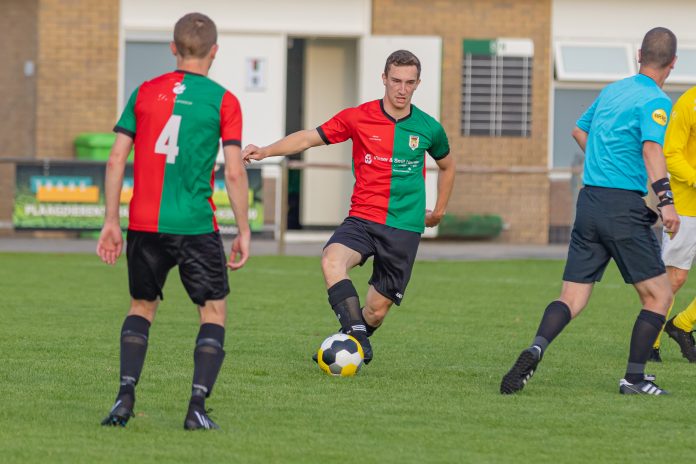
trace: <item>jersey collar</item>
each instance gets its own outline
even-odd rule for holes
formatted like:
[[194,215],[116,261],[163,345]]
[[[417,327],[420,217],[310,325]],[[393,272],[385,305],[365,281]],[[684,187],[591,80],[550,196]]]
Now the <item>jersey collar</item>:
[[396,124],[396,123],[401,122],[411,117],[412,113],[413,105],[410,105],[409,110],[409,114],[406,116],[402,118],[397,120],[387,113],[384,107],[383,99],[380,99],[379,102],[382,113],[391,121]]
[[638,79],[646,83],[651,83],[654,85],[659,87],[656,81],[652,78],[644,74],[640,73],[637,74]]
[[174,72],[198,76],[205,77],[203,74],[193,72],[185,70],[180,69],[176,69]]

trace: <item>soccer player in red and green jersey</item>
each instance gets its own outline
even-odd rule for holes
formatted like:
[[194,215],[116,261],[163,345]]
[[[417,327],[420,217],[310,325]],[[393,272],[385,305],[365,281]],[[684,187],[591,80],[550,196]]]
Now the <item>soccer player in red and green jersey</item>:
[[[366,364],[372,360],[372,350],[368,338],[382,323],[392,304],[400,304],[410,277],[421,235],[425,226],[436,226],[444,214],[454,181],[455,163],[449,153],[448,141],[442,126],[433,118],[411,104],[412,95],[420,83],[420,62],[416,56],[405,50],[398,50],[387,58],[382,78],[385,88],[384,98],[343,110],[318,128],[295,132],[268,146],[260,147],[249,145],[243,151],[244,161],[259,160],[272,156],[285,156],[316,146],[342,142],[352,138],[353,146],[352,162],[355,179],[349,215],[326,244],[322,257],[322,268],[330,303],[341,325],[341,330],[356,337],[364,349]],[[347,274],[350,269],[365,262],[371,256],[375,257],[364,309],[360,304],[358,294]],[[425,152],[434,158],[439,168],[438,197],[433,211],[425,211]]]
[[[185,429],[213,429],[219,427],[206,415],[205,400],[210,394],[225,356],[224,345],[227,294],[229,290],[226,267],[233,270],[241,268],[248,259],[250,236],[248,217],[248,182],[241,154],[242,117],[238,101],[234,95],[206,77],[218,49],[216,26],[210,18],[196,12],[181,17],[175,26],[171,49],[177,60],[177,70],[145,82],[134,91],[115,128],[117,136],[107,165],[105,187],[106,205],[105,220],[96,251],[105,263],[114,264],[122,249],[122,237],[119,222],[119,200],[127,156],[135,145],[134,192],[130,205],[127,245],[127,256],[131,304],[121,332],[120,388],[115,404],[102,424],[124,426],[133,414],[135,391],[143,366],[147,348],[149,328],[155,316],[168,271],[178,264],[181,281],[200,313],[200,327],[194,352],[194,369],[191,398],[184,424]],[[215,209],[212,199],[214,168],[221,138],[225,160],[225,182],[239,231],[233,242],[230,259],[227,263],[214,213]]]

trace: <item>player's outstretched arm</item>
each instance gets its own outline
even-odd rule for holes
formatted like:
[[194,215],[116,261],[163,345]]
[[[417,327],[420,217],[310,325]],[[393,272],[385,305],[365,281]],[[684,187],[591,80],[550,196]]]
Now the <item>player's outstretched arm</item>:
[[426,227],[433,227],[439,224],[446,211],[446,209],[454,184],[456,169],[456,164],[452,155],[449,155],[444,158],[436,161],[439,167],[438,184],[438,191],[436,203],[434,210],[426,212],[426,216],[425,221]]
[[324,145],[324,142],[316,129],[308,129],[295,132],[267,146],[261,147],[251,144],[246,146],[242,153],[242,157],[247,164],[252,160],[260,160],[274,156],[286,156],[298,153],[315,146]]
[[[658,181],[667,178],[667,171],[662,146],[658,143],[650,141],[643,142],[643,157],[650,183],[653,184]],[[673,203],[664,205],[660,209],[660,213],[665,230],[673,236],[677,234],[680,224],[680,220],[677,214]],[[655,191],[659,198],[666,189],[660,190]]]
[[126,162],[133,145],[133,139],[129,136],[122,133],[117,133],[106,167],[105,182],[105,218],[98,242],[96,252],[103,262],[109,264],[115,264],[122,251],[123,240],[120,226],[119,207]]
[[242,157],[240,148],[232,145],[224,146],[225,168],[225,180],[226,188],[233,212],[238,230],[238,234],[233,241],[230,255],[227,267],[232,270],[236,270],[242,268],[249,258],[250,240],[251,236],[248,218],[248,178]]

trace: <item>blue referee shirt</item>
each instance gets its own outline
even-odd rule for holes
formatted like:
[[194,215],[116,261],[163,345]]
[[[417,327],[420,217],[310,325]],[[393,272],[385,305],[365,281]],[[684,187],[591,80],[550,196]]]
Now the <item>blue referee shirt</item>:
[[639,191],[647,194],[647,174],[642,153],[643,142],[650,141],[663,145],[665,132],[672,105],[671,101],[652,78],[640,74],[633,76],[611,84],[604,88],[598,97],[575,124],[589,134],[585,150],[584,177],[584,185]]

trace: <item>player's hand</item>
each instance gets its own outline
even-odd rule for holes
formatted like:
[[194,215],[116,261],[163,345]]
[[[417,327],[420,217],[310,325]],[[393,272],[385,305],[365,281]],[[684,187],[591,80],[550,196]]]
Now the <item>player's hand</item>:
[[242,152],[242,157],[244,161],[245,165],[249,165],[253,159],[259,161],[267,157],[267,156],[260,147],[252,144],[248,144]]
[[239,232],[237,236],[232,242],[231,251],[227,267],[232,270],[237,270],[243,267],[249,258],[250,238],[250,231]]
[[119,224],[112,222],[105,222],[100,234],[98,241],[96,252],[100,258],[104,263],[112,265],[115,264],[122,251],[123,241],[122,232]]
[[437,226],[440,222],[443,216],[443,215],[439,214],[435,214],[432,210],[426,209],[425,223],[426,227],[433,227]]
[[666,205],[659,209],[665,231],[673,238],[678,232],[680,224],[680,220],[674,205],[670,205]]

